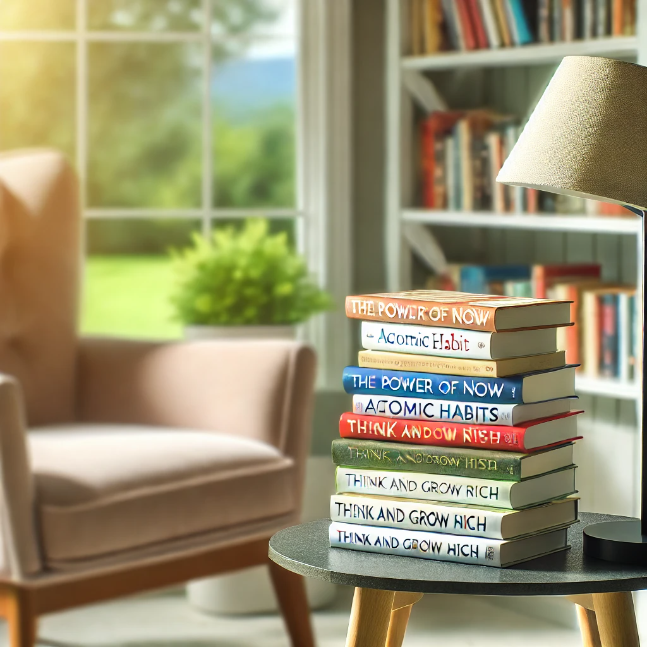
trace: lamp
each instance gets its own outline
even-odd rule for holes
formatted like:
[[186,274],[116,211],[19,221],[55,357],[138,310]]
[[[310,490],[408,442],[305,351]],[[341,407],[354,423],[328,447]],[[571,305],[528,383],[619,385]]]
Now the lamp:
[[[574,56],[564,58],[553,77],[497,177],[500,183],[621,204],[643,217],[647,208],[647,67],[615,60],[596,57]],[[647,446],[645,410],[642,406],[642,453],[641,520],[615,521],[590,525],[584,529],[584,551],[587,555],[613,562],[647,565],[647,486],[645,470],[647,463]],[[643,218],[643,250],[645,250],[645,223]],[[643,267],[643,287],[645,283],[645,267]],[[643,385],[645,365],[643,360]]]

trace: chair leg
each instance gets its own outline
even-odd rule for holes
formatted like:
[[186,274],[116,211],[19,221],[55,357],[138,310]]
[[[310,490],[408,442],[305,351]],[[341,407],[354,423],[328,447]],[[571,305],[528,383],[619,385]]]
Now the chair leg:
[[393,591],[387,591],[356,587],[354,595],[346,643],[346,647],[384,647],[388,632],[394,597]]
[[602,647],[639,647],[639,639],[632,596],[630,592],[620,592],[616,593],[609,593],[593,594],[593,601]]
[[27,592],[19,588],[9,587],[0,589],[0,617],[4,617],[8,623],[9,641],[10,647],[35,647],[37,619],[35,615],[31,598]]
[[403,642],[412,608],[413,605],[408,605],[392,611],[385,647],[401,647]]
[[576,607],[582,640],[583,647],[602,647],[597,620],[595,612],[576,604]]
[[310,618],[310,612],[307,600],[304,581],[301,576],[285,569],[270,560],[269,569],[273,585],[287,630],[293,647],[314,647],[315,643]]

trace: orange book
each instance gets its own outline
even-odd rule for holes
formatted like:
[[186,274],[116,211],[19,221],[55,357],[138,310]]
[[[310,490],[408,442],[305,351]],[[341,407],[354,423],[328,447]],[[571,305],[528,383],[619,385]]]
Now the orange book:
[[472,50],[477,48],[477,43],[473,25],[469,13],[467,2],[467,0],[454,0],[458,9],[458,13],[462,28],[465,44],[467,50]]
[[612,0],[612,27],[611,32],[613,36],[621,36],[624,32],[624,2],[629,0]]
[[441,50],[442,42],[442,24],[443,18],[442,9],[440,4],[440,0],[423,0],[424,4],[424,31],[425,49],[426,53],[431,54],[435,53]]

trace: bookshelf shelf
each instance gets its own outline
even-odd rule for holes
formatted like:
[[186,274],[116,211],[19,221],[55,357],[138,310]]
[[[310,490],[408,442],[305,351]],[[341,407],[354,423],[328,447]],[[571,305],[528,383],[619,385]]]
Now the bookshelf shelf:
[[608,378],[590,378],[582,376],[576,376],[576,394],[585,394],[601,396],[625,400],[637,400],[641,398],[642,392],[639,384],[632,382],[625,382]]
[[531,66],[559,63],[564,56],[577,55],[604,56],[615,58],[631,58],[637,56],[638,40],[636,36],[624,36],[556,43],[527,45],[521,47],[477,50],[465,52],[448,52],[427,56],[407,56],[402,58],[401,65],[404,69],[411,69],[421,71],[448,70],[462,68],[491,67]]
[[488,212],[437,211],[422,209],[404,209],[402,213],[402,221],[415,222],[437,226],[474,227],[543,231],[565,232],[602,233],[636,235],[641,233],[641,219],[634,217],[609,217],[578,215],[567,216],[559,215],[500,214]]

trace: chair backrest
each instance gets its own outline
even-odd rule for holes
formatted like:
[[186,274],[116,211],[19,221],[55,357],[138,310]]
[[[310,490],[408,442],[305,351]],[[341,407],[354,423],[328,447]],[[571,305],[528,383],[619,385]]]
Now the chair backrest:
[[25,399],[28,423],[34,425],[73,420],[75,406],[76,325],[80,252],[80,222],[77,183],[74,172],[59,153],[42,150],[32,150],[0,155],[0,372],[14,376],[21,384]]

